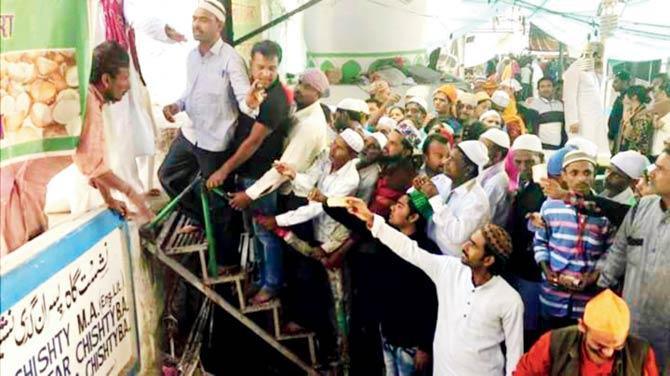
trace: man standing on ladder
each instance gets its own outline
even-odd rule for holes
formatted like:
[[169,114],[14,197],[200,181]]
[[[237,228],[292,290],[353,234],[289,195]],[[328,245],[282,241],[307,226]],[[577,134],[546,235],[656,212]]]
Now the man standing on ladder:
[[[234,134],[239,114],[238,109],[254,119],[258,112],[258,108],[265,94],[261,86],[251,91],[246,67],[242,57],[228,44],[223,41],[220,36],[225,23],[225,10],[221,3],[215,0],[202,0],[193,14],[192,26],[194,39],[200,43],[189,55],[187,61],[187,87],[181,98],[175,102],[163,108],[163,114],[168,121],[174,122],[174,115],[182,111],[187,113],[191,121],[183,126],[170,148],[158,172],[160,183],[172,199],[186,188],[199,172],[206,178],[221,167],[229,154],[226,150]],[[203,224],[202,211],[197,193],[191,192],[180,201],[181,207],[189,217]],[[234,254],[230,252],[223,252],[222,248],[225,243],[224,231],[215,231],[214,235],[218,250],[219,263],[225,266],[231,266],[235,263]],[[212,221],[215,228],[221,229],[226,222],[218,202],[213,203]]]

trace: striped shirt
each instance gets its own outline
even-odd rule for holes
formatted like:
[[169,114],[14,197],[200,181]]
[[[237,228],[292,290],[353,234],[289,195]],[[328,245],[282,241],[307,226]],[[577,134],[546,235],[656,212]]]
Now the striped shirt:
[[[612,241],[610,221],[604,216],[594,216],[578,213],[577,209],[559,200],[548,199],[542,206],[541,215],[546,224],[546,228],[541,228],[535,233],[534,244],[535,259],[537,263],[547,262],[552,271],[580,278],[585,274],[596,270],[596,263],[605,253]],[[593,289],[588,289],[581,293],[577,293],[557,288],[549,284],[544,275],[540,297],[543,315],[552,317],[581,318],[583,314],[585,304],[597,292]]]

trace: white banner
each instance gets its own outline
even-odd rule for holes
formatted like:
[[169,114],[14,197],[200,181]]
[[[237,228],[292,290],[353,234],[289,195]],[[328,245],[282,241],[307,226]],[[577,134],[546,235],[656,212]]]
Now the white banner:
[[[46,265],[53,256],[53,262],[58,262],[59,250],[70,255],[72,261],[58,270],[35,288],[9,307],[6,300],[2,304],[4,312],[0,315],[0,374],[4,376],[71,375],[116,375],[127,374],[134,365],[137,358],[137,340],[131,274],[124,227],[116,227],[105,235],[98,235],[85,232],[100,232],[100,226],[86,226],[80,233],[55,247],[45,250],[48,254],[40,260],[20,267],[18,271],[28,280],[34,279],[41,265]],[[73,257],[69,244],[77,244],[77,237],[85,237],[93,246]],[[10,286],[13,275],[2,277]],[[91,238],[100,240],[93,243]],[[110,215],[103,212],[102,217]]]

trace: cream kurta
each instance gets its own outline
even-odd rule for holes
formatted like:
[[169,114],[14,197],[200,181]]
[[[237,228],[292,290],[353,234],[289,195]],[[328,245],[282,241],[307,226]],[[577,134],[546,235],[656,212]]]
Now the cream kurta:
[[[569,139],[578,136],[590,140],[598,146],[598,157],[608,159],[611,155],[607,134],[607,121],[603,102],[604,84],[603,78],[593,70],[584,69],[584,59],[578,59],[565,72],[563,76],[564,83],[563,92],[563,98],[565,114],[565,122]],[[570,125],[579,123],[579,129],[577,133],[570,133]]]

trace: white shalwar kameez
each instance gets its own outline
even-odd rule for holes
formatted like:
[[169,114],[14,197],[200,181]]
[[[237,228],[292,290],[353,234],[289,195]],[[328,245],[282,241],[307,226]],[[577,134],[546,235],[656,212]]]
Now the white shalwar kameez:
[[[608,159],[611,155],[607,134],[607,120],[603,103],[604,83],[603,77],[589,66],[588,59],[578,59],[563,74],[564,85],[563,90],[563,98],[565,114],[565,122],[569,139],[579,136],[593,142],[597,145],[599,159]],[[580,124],[577,133],[570,132],[570,126],[576,123]]]

